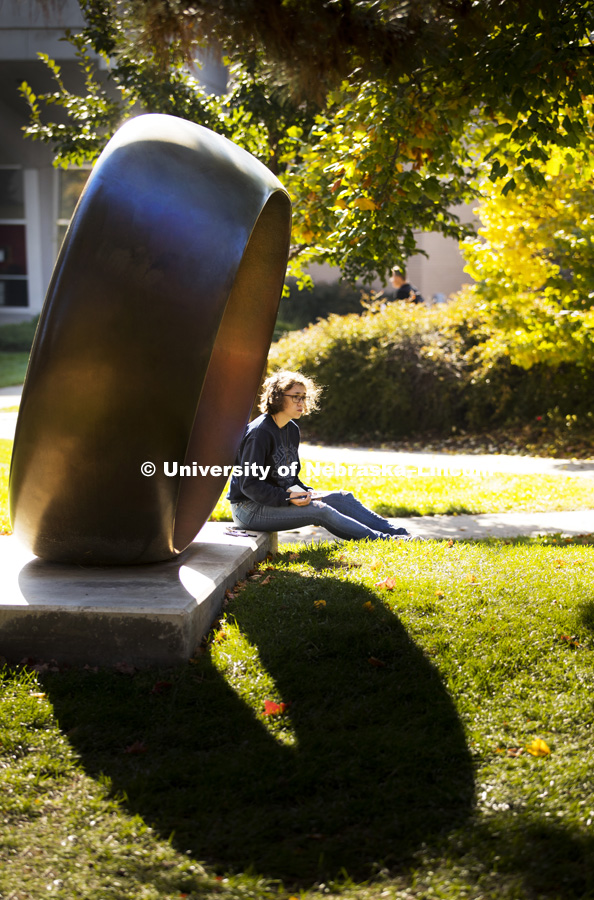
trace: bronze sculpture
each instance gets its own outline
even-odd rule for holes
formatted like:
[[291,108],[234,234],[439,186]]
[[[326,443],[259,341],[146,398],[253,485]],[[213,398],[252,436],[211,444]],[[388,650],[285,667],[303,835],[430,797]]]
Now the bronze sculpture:
[[225,483],[224,467],[232,464],[260,382],[274,326],[288,255],[291,216],[289,196],[275,176],[251,155],[210,130],[171,116],[143,115],[124,124],[104,150],[79,201],[55,267],[33,347],[16,430],[10,478],[11,514],[15,533],[36,555],[49,560],[94,565],[156,562],[175,557],[191,542],[212,510]]

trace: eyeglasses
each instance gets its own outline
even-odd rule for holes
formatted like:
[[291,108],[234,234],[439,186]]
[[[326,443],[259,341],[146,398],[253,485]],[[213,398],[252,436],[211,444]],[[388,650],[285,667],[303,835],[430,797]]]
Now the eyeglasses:
[[294,403],[305,402],[307,398],[307,394],[290,394],[287,393],[283,395],[290,398],[296,402]]

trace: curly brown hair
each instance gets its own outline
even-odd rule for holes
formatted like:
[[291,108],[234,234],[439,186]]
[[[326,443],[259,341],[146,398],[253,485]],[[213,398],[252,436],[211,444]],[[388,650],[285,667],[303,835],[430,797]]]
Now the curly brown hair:
[[259,406],[260,411],[272,415],[279,413],[284,408],[284,395],[295,385],[302,385],[306,395],[304,406],[304,415],[318,408],[318,401],[321,389],[312,379],[300,373],[286,370],[280,370],[269,376],[263,384]]

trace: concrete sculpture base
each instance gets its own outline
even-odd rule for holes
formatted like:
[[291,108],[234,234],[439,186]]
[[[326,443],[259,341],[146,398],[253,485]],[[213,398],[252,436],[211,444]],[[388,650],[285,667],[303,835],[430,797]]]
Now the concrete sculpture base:
[[136,666],[164,666],[182,663],[190,658],[220,611],[225,592],[257,562],[276,549],[276,535],[262,533],[254,537],[227,536],[225,524],[207,523],[193,543],[174,561],[142,566],[80,567],[37,559],[13,537],[0,538],[0,568],[3,573],[3,589],[0,601],[0,655],[13,663],[29,657],[44,661],[55,660],[61,664],[110,666],[122,662]]

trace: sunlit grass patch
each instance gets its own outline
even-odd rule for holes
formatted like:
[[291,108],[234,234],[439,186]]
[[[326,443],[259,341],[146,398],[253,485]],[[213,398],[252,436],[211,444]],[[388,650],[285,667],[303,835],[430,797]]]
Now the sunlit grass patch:
[[372,477],[360,476],[350,479],[322,476],[311,486],[321,490],[350,489],[363,503],[382,515],[389,517],[444,514],[473,514],[518,511],[543,511],[590,508],[594,506],[594,479],[563,475],[527,475],[495,473],[482,475],[448,474],[434,476]]
[[[354,475],[344,478],[326,475],[321,475],[312,480],[311,486],[318,490],[335,490],[348,489],[365,505],[386,517],[406,517],[420,515],[497,513],[514,512],[545,512],[559,510],[573,510],[594,508],[594,479],[579,476],[534,474],[527,475],[494,473],[481,475],[447,474],[434,476],[408,475],[391,477]],[[212,519],[227,521],[231,518],[230,506],[225,497],[225,490],[212,515]]]
[[291,701],[280,700],[274,679],[262,663],[257,646],[253,645],[241,631],[233,617],[223,616],[216,631],[211,647],[211,656],[215,667],[244,703],[252,710],[254,715],[280,744],[287,746],[295,746],[297,739],[290,721],[290,711]]

